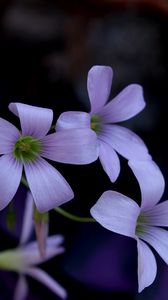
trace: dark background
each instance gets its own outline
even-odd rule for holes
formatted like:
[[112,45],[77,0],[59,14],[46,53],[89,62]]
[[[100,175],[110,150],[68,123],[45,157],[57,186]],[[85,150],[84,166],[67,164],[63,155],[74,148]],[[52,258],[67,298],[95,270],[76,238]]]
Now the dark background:
[[[122,88],[131,83],[140,83],[144,89],[144,94],[147,105],[144,111],[130,121],[124,122],[127,126],[141,136],[149,148],[153,158],[160,167],[167,181],[168,175],[167,140],[168,62],[168,1],[136,1],[90,0],[84,1],[28,0],[0,1],[0,116],[19,126],[19,122],[8,110],[8,103],[13,102],[21,102],[33,105],[46,107],[54,109],[54,123],[62,111],[74,110],[89,111],[90,107],[86,87],[87,73],[92,66],[98,64],[112,66],[114,75],[111,97],[115,96]],[[158,273],[154,284],[139,295],[137,293],[137,263],[136,242],[131,239],[112,233],[95,223],[83,224],[70,221],[60,216],[55,212],[50,212],[50,234],[62,233],[65,237],[66,253],[41,266],[67,289],[69,295],[68,300],[88,299],[115,300],[119,299],[142,300],[167,300],[166,289],[168,277],[168,269],[157,255]],[[127,165],[126,161],[121,158],[121,173],[116,183],[112,184],[102,169],[99,161],[86,166],[65,165],[57,163],[53,164],[65,177],[70,184],[75,193],[75,198],[63,207],[69,212],[82,216],[89,216],[89,211],[91,207],[105,190],[114,189],[131,197],[140,204],[140,193],[138,185]],[[0,250],[17,246],[21,216],[24,203],[25,191],[22,186],[14,199],[19,223],[12,233],[5,229],[5,214],[1,211]],[[0,300],[12,299],[13,292],[16,281],[17,275],[0,271]],[[58,299],[55,295],[32,279],[28,279],[30,290],[28,300],[43,299]],[[163,200],[167,198],[167,188]]]

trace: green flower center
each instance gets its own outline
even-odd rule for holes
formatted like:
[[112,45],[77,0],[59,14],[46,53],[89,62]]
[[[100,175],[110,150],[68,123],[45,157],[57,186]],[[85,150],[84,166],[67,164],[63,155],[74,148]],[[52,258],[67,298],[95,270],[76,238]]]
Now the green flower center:
[[23,161],[32,161],[36,159],[40,153],[42,149],[42,145],[40,141],[30,136],[21,136],[17,141],[15,144],[14,148],[13,153],[16,159]]
[[136,235],[140,237],[144,232],[144,226],[146,222],[147,222],[146,217],[144,214],[140,214],[137,220],[136,231]]
[[4,270],[13,271],[18,271],[22,270],[24,266],[24,262],[23,260],[21,251],[16,249],[10,249],[12,250],[7,250],[0,252],[0,269]]
[[91,118],[91,129],[95,131],[97,133],[99,133],[101,129],[101,120],[99,116],[97,115],[92,115]]

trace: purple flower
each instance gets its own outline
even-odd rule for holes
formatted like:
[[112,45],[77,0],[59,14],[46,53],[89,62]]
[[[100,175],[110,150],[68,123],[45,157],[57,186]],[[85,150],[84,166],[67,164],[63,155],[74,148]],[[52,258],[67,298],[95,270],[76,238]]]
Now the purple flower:
[[46,161],[42,157],[60,162],[74,164],[87,164],[97,159],[97,142],[96,135],[89,129],[71,129],[65,132],[60,132],[46,135],[51,127],[53,116],[52,110],[19,103],[10,103],[9,108],[13,113],[19,117],[22,130],[21,134],[18,129],[6,120],[0,118],[0,154],[4,154],[0,159],[0,210],[6,207],[15,195],[21,180],[22,172],[24,167],[25,174],[37,208],[41,212],[45,212],[68,201],[74,197],[73,192],[69,185],[59,172]]
[[120,164],[117,152],[128,160],[143,160],[151,158],[143,141],[134,133],[128,129],[118,125],[114,125],[115,123],[127,120],[139,113],[145,106],[145,100],[144,102],[142,87],[137,84],[128,85],[124,90],[111,101],[107,103],[110,93],[113,73],[111,67],[105,66],[93,66],[88,73],[87,85],[91,106],[91,111],[89,114],[84,112],[75,112],[71,111],[62,113],[57,121],[56,128],[58,130],[74,128],[91,128],[96,132],[99,143],[99,158],[104,170],[107,174],[112,182],[116,180],[120,171]]
[[38,247],[37,242],[33,242],[27,243],[28,240],[32,231],[33,225],[32,213],[33,211],[33,199],[31,194],[29,191],[26,201],[25,211],[23,221],[22,233],[20,239],[20,245],[15,249],[11,249],[0,252],[0,269],[3,269],[7,271],[14,271],[19,273],[19,278],[15,289],[14,296],[14,300],[26,300],[28,293],[28,285],[26,280],[25,275],[28,275],[34,278],[46,286],[57,295],[62,299],[66,299],[67,294],[64,288],[59,285],[56,281],[45,272],[36,266],[36,265],[44,262],[59,254],[64,253],[64,248],[60,245],[63,241],[63,237],[60,235],[55,235],[47,238],[46,246],[46,250],[45,257],[41,257]]
[[163,194],[164,188],[164,179],[162,174],[156,164],[152,161],[130,161],[129,165],[137,178],[140,186],[142,198],[141,207],[139,207],[135,201],[115,191],[106,191],[91,209],[92,216],[105,228],[120,234],[131,237],[137,240],[138,258],[138,274],[139,292],[140,292],[154,281],[156,275],[157,269],[155,257],[147,244],[142,241],[144,241],[151,245],[159,254],[168,265],[168,232],[164,229],[163,229],[158,226],[168,226],[168,200],[161,203],[157,204]]

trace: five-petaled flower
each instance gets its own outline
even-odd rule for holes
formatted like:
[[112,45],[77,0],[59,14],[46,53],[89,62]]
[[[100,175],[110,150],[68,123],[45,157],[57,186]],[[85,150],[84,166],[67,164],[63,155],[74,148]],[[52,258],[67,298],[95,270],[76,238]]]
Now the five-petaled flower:
[[152,161],[130,161],[129,165],[138,180],[140,186],[142,198],[141,206],[139,207],[135,201],[115,191],[107,191],[101,196],[97,202],[91,209],[91,214],[101,225],[107,229],[120,234],[134,238],[137,242],[138,256],[138,274],[139,292],[140,292],[154,281],[157,270],[156,260],[152,252],[147,244],[142,241],[144,241],[151,245],[159,254],[168,265],[168,232],[164,229],[159,227],[168,226],[168,200],[158,204],[159,201],[163,193],[165,184],[163,176],[156,164]]
[[87,85],[91,106],[91,113],[69,111],[61,114],[57,121],[56,127],[58,131],[73,128],[85,128],[90,127],[96,132],[99,143],[99,158],[104,169],[112,182],[116,180],[120,172],[120,163],[117,152],[128,160],[132,159],[139,160],[150,159],[147,148],[142,140],[134,133],[128,129],[118,125],[114,125],[115,123],[127,120],[139,113],[145,106],[145,102],[143,96],[142,87],[137,84],[130,84],[110,102],[106,103],[110,94],[113,73],[111,67],[105,66],[93,66],[88,73]]
[[33,212],[33,200],[32,196],[29,191],[27,196],[24,215],[23,220],[22,231],[20,239],[20,244],[17,248],[13,249],[6,250],[0,253],[0,269],[17,272],[19,273],[19,278],[17,282],[14,294],[14,300],[23,300],[27,299],[28,293],[28,286],[25,275],[28,275],[37,280],[43,284],[62,299],[66,299],[67,293],[65,289],[57,282],[44,271],[37,267],[36,265],[40,264],[54,257],[55,256],[64,252],[64,249],[61,245],[63,241],[63,237],[60,235],[55,235],[47,238],[46,245],[46,249],[45,256],[41,257],[37,243],[38,242],[28,242],[31,232],[32,234],[33,222],[32,216]]
[[59,172],[46,161],[42,157],[59,162],[73,164],[85,164],[90,163],[97,159],[98,155],[97,150],[97,143],[96,134],[90,129],[71,129],[65,132],[58,132],[46,135],[52,126],[53,113],[51,109],[42,108],[19,103],[10,103],[9,108],[13,113],[19,117],[21,125],[22,132],[6,120],[0,118],[0,154],[4,154],[0,158],[0,210],[6,207],[15,195],[21,180],[22,172],[24,167],[25,174],[37,208],[41,212],[45,212],[68,201],[74,197],[73,192],[69,185]]

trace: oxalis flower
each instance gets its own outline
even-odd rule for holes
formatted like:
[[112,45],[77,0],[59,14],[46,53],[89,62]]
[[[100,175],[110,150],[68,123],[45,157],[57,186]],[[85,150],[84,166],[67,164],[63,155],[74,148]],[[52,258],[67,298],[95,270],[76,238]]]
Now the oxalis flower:
[[37,208],[41,212],[45,212],[68,201],[74,197],[73,192],[69,185],[59,172],[46,161],[42,157],[60,162],[74,164],[87,164],[97,159],[98,156],[96,135],[91,130],[85,129],[71,129],[65,132],[59,132],[46,135],[51,127],[53,116],[52,110],[28,105],[20,103],[10,103],[9,108],[13,113],[19,117],[22,129],[21,133],[15,126],[0,117],[0,154],[4,154],[0,159],[0,210],[6,207],[17,191],[21,178],[24,165],[25,174]]
[[73,128],[91,128],[97,135],[99,143],[99,158],[104,170],[107,174],[112,182],[116,180],[120,172],[120,163],[117,152],[128,160],[142,160],[151,158],[143,141],[134,133],[128,129],[118,125],[115,125],[115,123],[130,119],[144,109],[145,105],[142,88],[139,84],[130,84],[110,102],[106,103],[109,97],[110,93],[113,74],[111,67],[105,66],[93,66],[88,73],[87,86],[91,107],[90,113],[80,112],[75,112],[71,111],[62,113],[57,121],[56,126],[57,130],[61,130]]
[[153,247],[157,251],[164,261],[168,264],[168,232],[164,229],[160,228],[160,226],[168,226],[168,200],[158,204],[164,190],[164,179],[162,174],[156,164],[152,161],[143,161],[139,162],[130,160],[129,165],[137,178],[140,186],[142,198],[140,208],[135,201],[115,191],[106,191],[91,209],[91,214],[101,225],[107,229],[120,234],[134,238],[137,242],[138,256],[138,276],[139,292],[140,292],[154,281],[157,270],[156,260],[150,248],[144,241]]
[[62,299],[66,299],[67,294],[64,288],[44,271],[35,265],[45,262],[55,256],[64,252],[64,249],[61,245],[63,241],[63,237],[60,235],[55,235],[47,238],[46,246],[46,250],[45,257],[42,257],[39,252],[37,242],[28,242],[29,237],[32,232],[33,222],[32,215],[33,205],[33,201],[31,193],[29,191],[26,201],[25,213],[24,214],[22,231],[19,245],[16,249],[11,249],[0,252],[0,269],[17,272],[19,273],[19,278],[17,282],[14,294],[14,300],[23,300],[27,299],[28,293],[28,286],[25,275],[28,275],[37,280],[43,284]]

